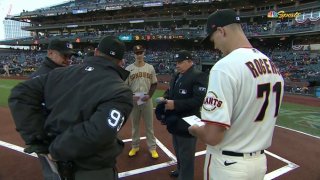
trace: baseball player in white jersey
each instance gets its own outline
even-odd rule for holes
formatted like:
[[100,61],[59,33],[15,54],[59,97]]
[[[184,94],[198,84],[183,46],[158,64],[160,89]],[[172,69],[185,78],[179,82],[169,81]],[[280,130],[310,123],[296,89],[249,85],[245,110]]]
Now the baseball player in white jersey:
[[210,72],[209,83],[201,114],[201,119],[205,122],[205,126],[190,126],[189,132],[203,141],[207,144],[207,150],[204,171],[204,179],[209,180],[262,180],[267,170],[267,164],[264,150],[271,145],[274,128],[283,96],[283,91],[284,81],[278,69],[270,59],[258,50],[253,48],[247,39],[239,23],[240,19],[233,10],[226,9],[217,11],[209,15],[207,25],[208,39],[215,44],[215,48],[223,52],[224,57],[214,65]]
[[156,142],[153,129],[153,106],[151,97],[156,89],[157,84],[157,80],[155,70],[153,66],[145,62],[144,59],[145,49],[140,45],[138,45],[133,48],[135,58],[135,62],[127,67],[126,70],[130,71],[130,74],[127,80],[128,84],[133,92],[134,94],[134,105],[133,109],[131,113],[132,125],[132,148],[129,153],[129,157],[135,156],[138,151],[139,151],[140,135],[139,129],[140,125],[140,119],[142,118],[145,123],[145,127],[147,142],[148,147],[152,157],[156,159],[159,156],[156,150]]

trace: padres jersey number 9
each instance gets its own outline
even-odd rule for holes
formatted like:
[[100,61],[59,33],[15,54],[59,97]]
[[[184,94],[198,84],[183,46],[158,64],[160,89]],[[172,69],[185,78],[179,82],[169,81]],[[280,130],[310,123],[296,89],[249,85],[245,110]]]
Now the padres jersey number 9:
[[[265,83],[267,84],[259,84],[257,87],[257,98],[263,98],[264,94],[265,93],[266,93],[264,102],[258,115],[256,119],[255,118],[255,122],[259,121],[263,121],[267,107],[268,107],[269,103],[270,88],[271,84],[269,83]],[[276,104],[274,117],[277,117],[279,109],[281,92],[283,90],[281,89],[282,85],[281,82],[276,82],[272,89],[274,94],[275,92],[276,94]]]

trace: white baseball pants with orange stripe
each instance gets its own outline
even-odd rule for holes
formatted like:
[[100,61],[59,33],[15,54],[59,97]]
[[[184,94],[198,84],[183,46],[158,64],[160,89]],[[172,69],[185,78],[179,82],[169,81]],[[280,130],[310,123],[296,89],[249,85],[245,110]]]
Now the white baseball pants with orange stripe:
[[265,154],[255,153],[251,154],[246,154],[242,157],[231,156],[222,154],[222,151],[217,150],[215,151],[207,148],[204,170],[204,180],[263,180],[267,169],[267,162]]

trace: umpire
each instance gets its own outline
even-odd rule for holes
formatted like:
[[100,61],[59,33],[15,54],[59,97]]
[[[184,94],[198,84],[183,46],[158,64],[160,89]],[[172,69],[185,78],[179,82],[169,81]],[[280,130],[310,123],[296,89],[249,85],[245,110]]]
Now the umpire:
[[[117,133],[122,126],[126,121],[132,109],[132,92],[124,82],[129,74],[129,72],[120,67],[125,50],[125,45],[114,37],[105,37],[100,42],[96,50],[94,56],[89,58],[84,64],[61,68],[57,68],[46,75],[42,75],[30,80],[21,83],[14,87],[9,98],[9,106],[15,122],[17,130],[30,149],[33,147],[46,147],[46,152],[48,156],[52,160],[57,162],[60,176],[64,179],[69,179],[82,180],[93,179],[97,180],[104,179],[119,179],[115,168],[116,158],[123,150],[123,142],[117,139]],[[44,116],[42,102],[45,102],[45,106],[47,110],[48,114]]]
[[52,70],[59,67],[64,67],[69,65],[69,60],[71,56],[76,53],[67,45],[70,44],[66,41],[61,40],[57,39],[52,39],[48,45],[47,56],[37,71],[36,71],[30,75],[30,78],[33,78],[39,75],[46,74]]
[[[54,39],[49,42],[47,53],[47,56],[39,68],[35,72],[30,75],[30,79],[36,77],[40,75],[43,75],[48,73],[56,68],[68,66],[70,57],[75,53],[72,48],[68,47],[69,42],[58,39]],[[52,172],[48,163],[47,162],[46,158],[41,154],[43,150],[43,149],[47,149],[46,147],[42,148],[42,146],[36,146],[36,150],[35,147],[31,147],[26,149],[25,151],[28,152],[29,150],[34,151],[37,153],[39,162],[40,162],[42,169],[42,173],[44,177],[45,180],[52,180],[57,179],[57,174],[52,173]],[[47,113],[45,109],[43,107],[45,115]]]
[[196,115],[200,118],[200,107],[201,107],[206,93],[206,89],[208,81],[208,76],[194,68],[194,66],[190,52],[183,50],[175,54],[174,57],[176,61],[176,66],[178,73],[174,75],[170,83],[170,88],[164,93],[164,98],[167,99],[165,104],[166,114],[165,121],[168,131],[172,134],[174,150],[177,157],[177,170],[171,172],[169,176],[176,177],[181,180],[190,180],[194,179],[194,159],[196,144],[196,138],[189,134],[188,129],[189,126],[182,118],[187,116]]

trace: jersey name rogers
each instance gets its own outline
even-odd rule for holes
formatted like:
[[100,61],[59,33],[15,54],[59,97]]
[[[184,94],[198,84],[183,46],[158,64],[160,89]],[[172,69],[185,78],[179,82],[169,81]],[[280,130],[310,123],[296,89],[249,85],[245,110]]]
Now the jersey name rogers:
[[267,59],[254,59],[253,61],[249,61],[245,63],[247,67],[248,67],[252,74],[255,79],[261,75],[270,74],[279,74],[280,76],[280,72],[271,60]]
[[279,109],[281,105],[283,94],[284,82],[278,68],[272,60],[259,51],[253,48],[240,48],[231,52],[216,63],[210,71],[207,93],[201,111],[201,119],[206,123],[211,123],[226,128],[223,140],[218,144],[214,146],[209,145],[207,149],[210,152],[214,152],[217,150],[221,150],[245,153],[254,152],[266,149],[271,145],[274,129]]

